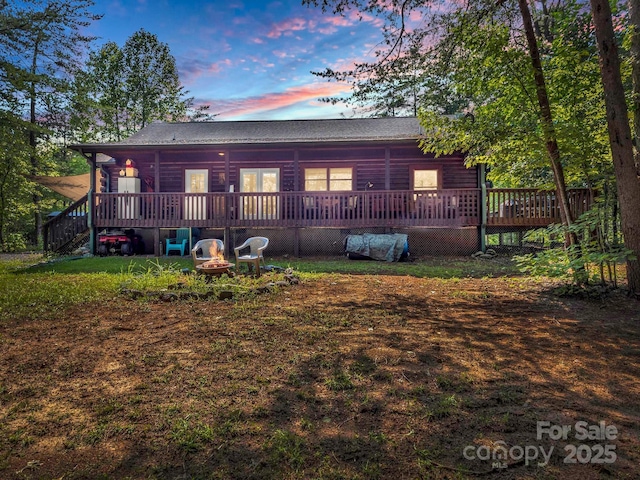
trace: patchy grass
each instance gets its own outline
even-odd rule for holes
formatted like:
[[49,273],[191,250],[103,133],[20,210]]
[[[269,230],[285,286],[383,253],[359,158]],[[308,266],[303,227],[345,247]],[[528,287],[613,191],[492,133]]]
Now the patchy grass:
[[[640,462],[640,412],[636,400],[640,392],[640,312],[636,301],[617,294],[598,301],[550,296],[551,281],[512,275],[492,277],[486,269],[481,275],[426,275],[428,265],[406,264],[414,273],[373,274],[360,271],[321,273],[332,261],[304,266],[301,283],[230,301],[188,300],[166,303],[151,299],[132,300],[117,293],[124,281],[130,288],[157,289],[170,282],[198,282],[170,264],[150,268],[147,259],[136,259],[141,265],[108,273],[85,270],[97,264],[78,259],[65,274],[13,265],[0,269],[1,285],[24,297],[1,296],[0,349],[0,478],[110,478],[383,479],[390,478],[471,479],[634,479]],[[579,420],[616,426],[620,434],[612,441],[618,459],[612,463],[564,463],[565,444],[592,446],[602,442],[537,438],[537,421],[573,426]],[[465,447],[477,453],[502,445],[555,448],[549,466],[510,459],[506,468],[492,469],[492,460],[465,456]],[[280,277],[268,272],[259,280],[242,276],[232,280],[249,288]],[[343,262],[356,268],[380,268],[376,262]],[[477,261],[460,262],[461,271],[477,271]],[[280,266],[295,266],[284,258]]]
[[441,278],[446,279],[471,277],[475,278],[511,275],[520,275],[517,265],[508,258],[498,258],[490,260],[479,260],[462,257],[424,257],[405,262],[394,263],[360,260],[349,260],[344,257],[329,259],[293,259],[285,262],[297,271],[323,273],[360,274],[408,275],[420,278]]

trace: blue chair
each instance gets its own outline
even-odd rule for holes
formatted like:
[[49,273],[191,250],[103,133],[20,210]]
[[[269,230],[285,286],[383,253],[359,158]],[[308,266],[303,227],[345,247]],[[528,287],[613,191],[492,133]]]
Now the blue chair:
[[190,244],[191,238],[191,233],[190,228],[181,228],[176,230],[176,238],[167,238],[166,241],[165,255],[169,256],[170,251],[179,251],[181,256],[184,256]]

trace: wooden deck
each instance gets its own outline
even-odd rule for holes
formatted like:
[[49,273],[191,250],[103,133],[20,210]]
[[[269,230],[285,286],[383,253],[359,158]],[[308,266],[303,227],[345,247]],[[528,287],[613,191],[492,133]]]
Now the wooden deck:
[[95,195],[95,223],[98,228],[193,227],[207,228],[296,227],[317,227],[340,228],[392,226],[459,226],[478,225],[480,221],[480,189],[457,189],[428,192],[407,191],[332,192],[314,193],[307,192],[196,194],[174,193],[152,193],[132,194],[104,193]]
[[[530,189],[487,189],[487,226],[518,227],[542,227],[552,224],[562,222],[558,204],[554,191],[549,191]],[[593,200],[593,191],[586,189],[569,189],[568,194],[570,206],[575,219],[585,212],[591,207]]]
[[[204,228],[309,227],[344,228],[375,227],[442,227],[479,226],[482,220],[481,189],[450,189],[427,191],[304,192],[256,193],[218,193],[196,194],[174,193],[147,193],[135,194],[103,193],[94,195],[95,208],[94,223],[99,228],[160,228],[197,227]],[[497,226],[544,226],[561,221],[554,192],[525,189],[489,189],[487,193],[486,224]],[[590,207],[592,199],[588,189],[570,190],[570,201],[577,217]]]
[[[481,226],[483,222],[482,189],[450,189],[429,191],[292,192],[268,193],[217,193],[197,194],[175,193],[142,193],[138,194],[102,193],[93,195],[94,209],[90,213],[86,197],[44,225],[45,249],[55,251],[87,230],[89,214],[96,229],[163,228],[197,227],[202,228],[371,228],[450,227]],[[485,202],[486,227],[504,231],[541,227],[561,221],[554,192],[531,189],[488,189]],[[570,205],[576,217],[588,210],[593,200],[591,191],[584,189],[569,190]]]

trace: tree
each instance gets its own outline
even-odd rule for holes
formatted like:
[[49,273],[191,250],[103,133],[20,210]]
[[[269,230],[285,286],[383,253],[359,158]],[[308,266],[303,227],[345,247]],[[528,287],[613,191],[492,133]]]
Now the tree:
[[[425,150],[441,154],[457,150],[466,151],[468,164],[483,163],[491,166],[490,176],[505,186],[555,186],[568,238],[574,243],[576,229],[570,228],[573,222],[566,192],[567,185],[597,187],[610,181],[611,168],[604,126],[604,108],[602,87],[598,79],[595,42],[590,32],[590,19],[581,1],[480,0],[450,3],[439,12],[431,8],[444,2],[412,0],[392,0],[383,4],[374,0],[306,1],[339,14],[351,8],[384,17],[383,42],[374,62],[358,65],[351,72],[323,72],[335,80],[351,79],[357,92],[361,85],[367,85],[367,92],[386,91],[406,69],[405,61],[420,58],[420,69],[449,73],[442,77],[462,108],[452,117],[441,116],[442,108],[423,95],[419,115],[428,134],[421,144]],[[421,17],[421,23],[407,24],[410,17]]]
[[609,2],[605,0],[590,0],[600,59],[601,75],[605,93],[605,101],[609,136],[620,206],[621,224],[626,247],[633,252],[633,257],[627,261],[627,277],[630,294],[640,295],[640,226],[640,181],[634,160],[631,130],[629,124],[627,106],[620,69],[620,64]]
[[[521,114],[522,110],[502,111],[506,124],[523,123],[537,143],[541,141],[546,150],[546,160],[550,166],[559,197],[562,216],[567,226],[573,222],[566,193],[566,185],[557,134],[541,59],[538,35],[551,36],[550,26],[539,23],[534,27],[527,0],[509,1],[477,1],[449,7],[444,13],[432,12],[429,7],[438,2],[397,0],[381,5],[375,1],[325,0],[305,3],[321,4],[324,10],[333,8],[334,13],[342,13],[349,8],[356,8],[363,12],[381,15],[386,19],[383,46],[377,54],[377,62],[357,65],[351,72],[323,72],[323,76],[341,80],[352,77],[355,87],[354,98],[362,100],[364,92],[371,99],[375,92],[384,92],[405,77],[410,65],[427,79],[429,71],[451,73],[439,76],[455,95],[446,98],[459,98],[453,105],[475,111],[473,118],[479,120],[483,106],[520,90],[516,97],[527,103],[524,112],[533,113],[538,120],[534,125]],[[449,112],[426,95],[421,94],[422,105],[425,110],[438,113]],[[426,26],[409,28],[406,20],[413,9],[420,12]],[[508,92],[501,93],[496,89],[483,93],[484,83],[500,81],[489,75],[507,79],[500,88],[508,87]],[[474,73],[482,76],[474,78],[469,73],[469,63],[479,62]],[[481,143],[483,148],[490,149],[494,141],[485,137]],[[423,115],[423,120],[433,126],[434,115]],[[544,11],[548,14],[546,3],[542,2]],[[395,90],[399,95],[403,95],[403,90]],[[468,126],[470,122],[462,122],[462,126]],[[525,54],[529,61],[528,67],[525,62]]]
[[635,158],[636,170],[640,176],[640,0],[628,0],[630,27],[630,57],[632,65],[632,86],[633,90],[632,101],[633,114]]
[[[555,182],[557,196],[558,196],[561,215],[564,225],[571,227],[574,219],[570,209],[564,173],[553,117],[538,45],[538,41],[536,37],[529,7],[526,0],[518,0],[519,7],[528,47],[529,56],[531,60],[536,93],[539,109],[538,117],[541,125],[544,139]],[[577,243],[574,235],[568,235],[572,244]]]
[[78,78],[74,100],[79,107],[74,123],[80,132],[84,132],[90,139],[102,141],[118,141],[134,133],[155,120],[172,121],[184,120],[193,102],[193,98],[183,98],[186,93],[180,83],[175,60],[171,54],[168,45],[159,41],[157,36],[141,29],[130,37],[121,49],[113,42],[107,42],[99,51],[91,53],[86,69]]
[[[92,37],[82,34],[83,30],[100,17],[90,12],[94,2],[90,0],[33,0],[31,1],[8,5],[4,1],[0,7],[0,49],[3,59],[0,65],[2,84],[0,101],[6,119],[10,122],[13,135],[25,135],[26,143],[16,137],[14,146],[8,148],[12,151],[23,151],[26,147],[30,166],[23,173],[34,175],[43,173],[43,161],[38,148],[47,139],[56,137],[62,106],[61,101],[70,88],[70,81],[77,70],[85,48],[92,41]],[[32,204],[35,225],[33,241],[39,239],[42,222],[40,201],[42,197],[37,189],[33,187]]]

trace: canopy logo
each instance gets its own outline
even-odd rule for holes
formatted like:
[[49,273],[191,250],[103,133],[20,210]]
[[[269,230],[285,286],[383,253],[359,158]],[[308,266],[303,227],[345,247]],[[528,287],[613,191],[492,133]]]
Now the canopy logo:
[[[608,425],[603,420],[596,424],[590,424],[585,421],[579,421],[572,425],[557,425],[547,421],[538,421],[536,428],[536,440],[541,441],[547,440],[569,442],[575,440],[579,442],[591,442],[578,444],[569,443],[563,447],[564,453],[563,464],[611,464],[617,460],[616,445],[612,443],[593,443],[597,442],[612,442],[618,438],[618,429],[613,425]],[[526,466],[535,464],[539,467],[543,467],[549,464],[556,445],[545,446],[541,445],[508,446],[505,441],[499,440],[490,446],[482,445],[468,445],[463,448],[463,457],[468,460],[492,461],[492,467],[502,469],[514,464],[524,462]]]

